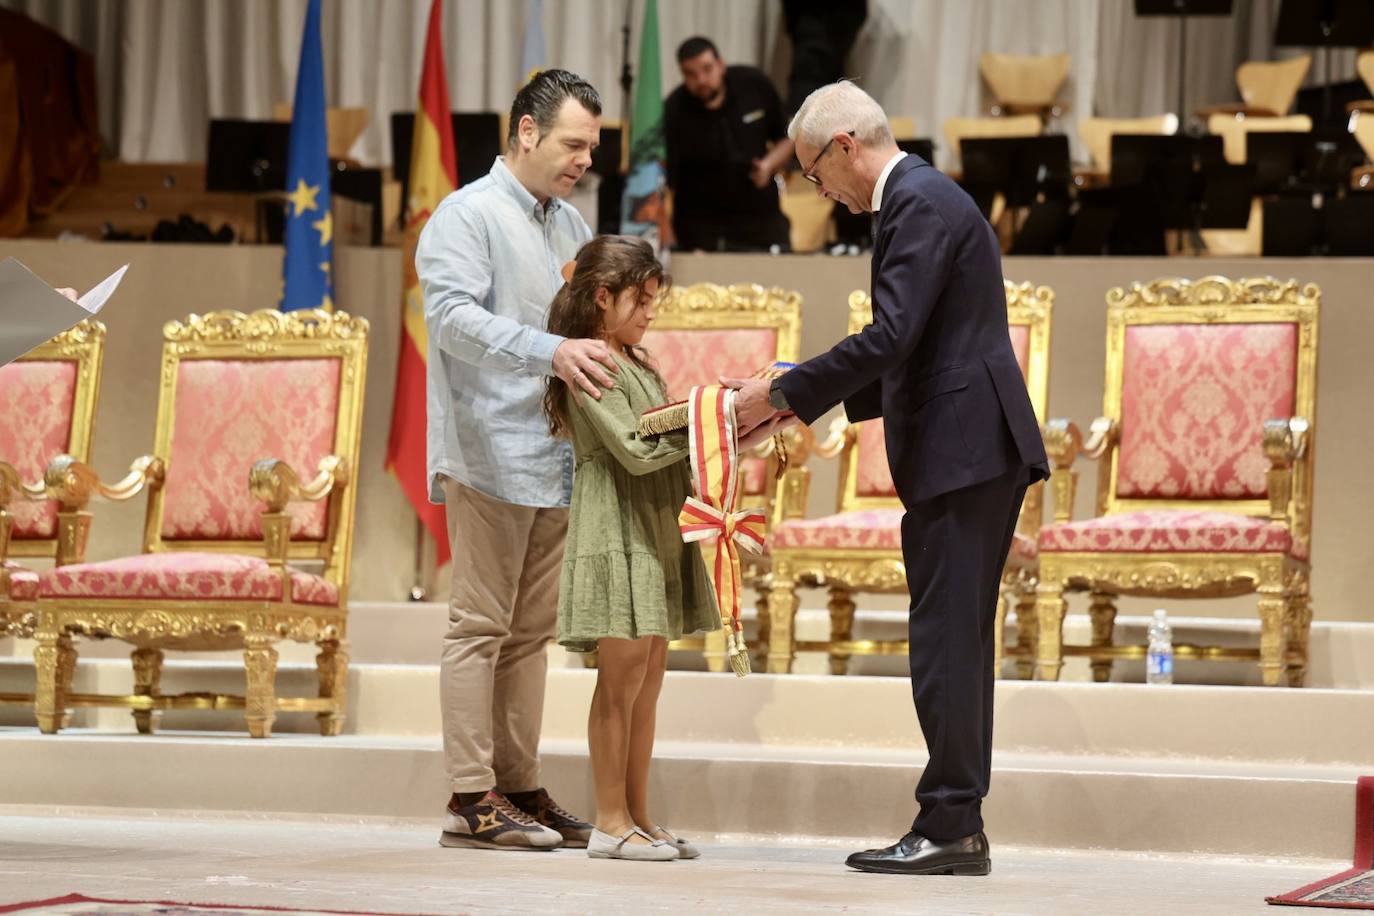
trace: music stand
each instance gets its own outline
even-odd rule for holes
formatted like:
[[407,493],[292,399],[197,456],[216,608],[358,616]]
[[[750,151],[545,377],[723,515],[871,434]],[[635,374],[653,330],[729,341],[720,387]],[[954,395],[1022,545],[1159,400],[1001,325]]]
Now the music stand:
[[1204,169],[1202,195],[1199,212],[1199,227],[1206,229],[1242,230],[1248,227],[1254,186],[1255,168],[1250,164],[1238,165],[1223,164],[1210,166]]
[[1324,211],[1328,255],[1347,257],[1374,257],[1374,232],[1370,229],[1374,224],[1374,191],[1352,192],[1340,198],[1331,198],[1326,201]]
[[918,156],[928,163],[934,166],[934,141],[930,138],[897,139],[896,144],[899,149],[909,154]]
[[371,247],[381,246],[383,232],[382,201],[382,171],[377,168],[344,168],[341,163],[330,163],[336,167],[331,169],[331,194],[372,205],[369,234]]
[[1001,191],[1009,207],[1026,207],[1045,200],[1066,198],[1072,175],[1068,139],[1064,134],[1013,138],[965,138],[960,145],[964,182],[974,188]]
[[[495,112],[452,112],[451,118],[458,169],[459,187],[484,176],[489,172],[495,158],[502,153],[503,143],[500,134],[500,115]],[[393,112],[391,116],[391,133],[393,157],[393,177],[402,184],[402,227],[405,219],[405,202],[409,200],[408,180],[415,112]]]
[[1209,170],[1226,165],[1221,136],[1149,135],[1115,134],[1111,142],[1111,184],[1113,188],[1143,188],[1156,200],[1165,229],[1200,229],[1199,211]]
[[1313,254],[1318,241],[1319,211],[1314,207],[1311,194],[1288,194],[1266,200],[1263,205],[1262,257],[1306,257]]
[[251,192],[256,193],[285,190],[291,122],[215,119],[210,121],[207,140],[206,191]]
[[1178,82],[1178,102],[1177,115],[1181,120],[1185,118],[1186,42],[1186,24],[1189,16],[1230,16],[1232,12],[1232,0],[1135,0],[1135,14],[1140,17],[1167,16],[1177,16],[1179,21]]
[[1335,47],[1361,47],[1374,43],[1374,5],[1366,0],[1282,0],[1273,42],[1280,47],[1313,47],[1321,49],[1323,56],[1324,82],[1321,124],[1328,123],[1331,111],[1331,49]]

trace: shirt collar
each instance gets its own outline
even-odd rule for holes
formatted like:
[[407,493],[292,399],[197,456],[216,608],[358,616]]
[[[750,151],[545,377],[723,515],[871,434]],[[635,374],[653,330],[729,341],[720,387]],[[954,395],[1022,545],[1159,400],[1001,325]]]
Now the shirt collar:
[[886,183],[896,164],[908,155],[905,151],[899,150],[885,165],[878,178],[873,191],[871,202],[871,208],[876,214],[880,209]]
[[513,175],[502,156],[498,156],[494,161],[491,171],[494,180],[505,189],[524,211],[540,219],[551,216],[563,205],[559,198],[550,198],[548,208],[542,207],[532,193]]

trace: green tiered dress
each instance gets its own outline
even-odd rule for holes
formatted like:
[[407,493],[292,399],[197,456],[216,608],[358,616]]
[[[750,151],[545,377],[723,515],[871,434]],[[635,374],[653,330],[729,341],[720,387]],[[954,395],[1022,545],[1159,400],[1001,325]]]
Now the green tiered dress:
[[559,644],[573,651],[594,652],[601,637],[632,639],[656,635],[672,640],[691,633],[721,627],[714,592],[696,544],[683,544],[677,519],[685,498],[692,494],[687,431],[642,438],[637,431],[640,414],[666,402],[664,391],[651,373],[627,359],[621,359],[615,386],[598,401],[586,395],[569,396],[572,436],[577,460],[560,588],[557,634]]

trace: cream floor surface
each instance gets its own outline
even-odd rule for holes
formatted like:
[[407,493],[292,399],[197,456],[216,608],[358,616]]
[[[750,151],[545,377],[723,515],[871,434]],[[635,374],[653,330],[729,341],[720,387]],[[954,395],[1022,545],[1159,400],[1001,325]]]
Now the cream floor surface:
[[1279,913],[1263,903],[1264,895],[1287,891],[1340,869],[1344,863],[1055,852],[994,848],[994,873],[988,878],[911,878],[857,874],[841,865],[850,845],[754,845],[735,837],[704,845],[701,860],[663,864],[589,861],[582,852],[500,853],[439,848],[433,826],[356,821],[313,822],[223,818],[164,818],[24,809],[0,809],[0,904],[80,893],[96,897],[412,913],[638,913],[643,912],[1065,914],[1210,914]]

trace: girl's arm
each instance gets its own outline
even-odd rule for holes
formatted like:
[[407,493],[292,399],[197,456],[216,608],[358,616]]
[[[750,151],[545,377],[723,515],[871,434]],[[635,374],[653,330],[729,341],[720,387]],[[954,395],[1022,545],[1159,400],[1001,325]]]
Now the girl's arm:
[[690,453],[686,429],[657,436],[641,437],[638,431],[639,416],[631,409],[624,389],[619,384],[612,388],[603,390],[603,396],[599,402],[578,392],[574,407],[588,419],[597,436],[622,466],[632,475],[642,476],[687,459]]

